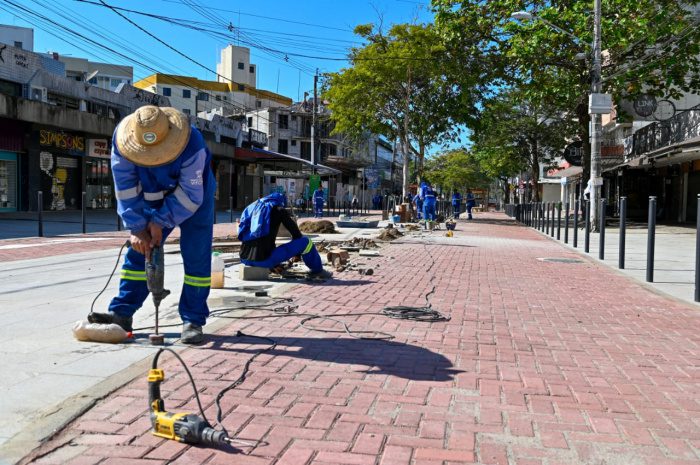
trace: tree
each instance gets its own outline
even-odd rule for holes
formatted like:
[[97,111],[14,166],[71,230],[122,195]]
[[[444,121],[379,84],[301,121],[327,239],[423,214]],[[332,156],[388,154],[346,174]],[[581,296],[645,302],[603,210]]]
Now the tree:
[[[590,0],[488,0],[432,0],[437,27],[450,49],[456,50],[455,44],[465,44],[463,54],[470,59],[477,55],[488,71],[489,91],[483,95],[488,99],[505,87],[517,86],[528,103],[557,109],[561,116],[579,122],[575,133],[584,143],[584,177],[588,177],[590,166],[589,119],[587,107],[591,81],[590,46],[593,30]],[[612,94],[618,103],[622,100],[633,100],[641,94],[678,98],[684,92],[698,92],[700,88],[700,32],[694,13],[700,0],[605,0],[602,5],[602,47],[605,52],[603,67],[603,91]],[[540,21],[518,22],[509,18],[512,13],[520,10],[530,11],[578,37],[578,41]],[[576,54],[587,53],[587,61],[576,60]]]
[[354,31],[368,42],[364,47],[353,49],[350,60],[351,66],[328,76],[324,84],[324,97],[329,101],[336,132],[361,135],[367,132],[384,135],[391,140],[399,140],[404,156],[404,168],[403,185],[404,195],[408,192],[410,157],[415,156],[419,160],[418,175],[420,177],[427,147],[456,139],[460,131],[459,123],[467,119],[471,113],[468,109],[473,107],[473,88],[462,89],[449,79],[447,70],[454,66],[453,55],[444,46],[440,37],[432,25],[416,25],[400,24],[394,26],[386,33],[372,25],[358,26]]
[[488,186],[490,179],[484,171],[477,158],[470,152],[464,149],[453,149],[427,158],[424,171],[425,177],[431,184],[438,186],[447,191],[463,191],[469,188],[479,188]]
[[[560,154],[567,140],[566,135],[571,133],[574,123],[570,120],[562,117],[552,108],[527,101],[518,89],[512,88],[504,91],[486,102],[481,114],[480,121],[473,134],[474,152],[488,174],[501,178],[510,177],[521,171],[527,171],[533,184],[537,186],[541,167],[548,168]],[[539,202],[539,191],[534,188],[532,201]]]

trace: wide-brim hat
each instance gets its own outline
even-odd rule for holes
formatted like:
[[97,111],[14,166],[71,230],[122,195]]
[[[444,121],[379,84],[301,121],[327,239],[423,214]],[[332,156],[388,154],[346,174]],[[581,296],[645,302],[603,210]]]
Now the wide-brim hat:
[[158,107],[149,105],[140,108],[123,119],[117,128],[115,142],[119,153],[134,164],[146,167],[154,167],[164,165],[173,161],[183,152],[188,143],[191,129],[188,117],[176,109],[169,107]]

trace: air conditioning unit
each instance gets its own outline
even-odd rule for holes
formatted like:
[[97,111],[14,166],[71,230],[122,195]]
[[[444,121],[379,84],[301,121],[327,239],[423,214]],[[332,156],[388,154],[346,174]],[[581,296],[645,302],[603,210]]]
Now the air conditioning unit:
[[41,101],[42,102],[47,103],[47,89],[44,87],[35,86],[31,86],[30,97],[31,100]]

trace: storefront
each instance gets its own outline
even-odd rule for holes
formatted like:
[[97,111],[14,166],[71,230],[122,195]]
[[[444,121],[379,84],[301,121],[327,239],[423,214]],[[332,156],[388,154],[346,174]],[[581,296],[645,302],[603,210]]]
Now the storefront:
[[40,173],[30,179],[30,191],[43,191],[43,210],[73,210],[81,208],[81,196],[83,183],[82,174],[82,168],[85,155],[85,136],[51,128],[36,128],[33,134],[29,160],[31,173]]
[[110,158],[111,151],[110,146],[110,141],[106,138],[102,139],[87,139],[87,155],[85,163],[86,182],[85,180],[86,203],[86,209],[108,209],[114,207],[113,180],[111,171]]
[[0,118],[0,212],[13,212],[17,211],[21,208],[20,185],[20,164],[22,161],[22,154],[24,146],[24,125],[17,121]]

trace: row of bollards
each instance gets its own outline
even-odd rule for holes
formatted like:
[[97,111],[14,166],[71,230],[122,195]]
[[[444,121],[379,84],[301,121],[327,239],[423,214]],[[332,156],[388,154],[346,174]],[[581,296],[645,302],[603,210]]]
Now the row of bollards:
[[[553,238],[561,241],[561,224],[562,206],[565,212],[564,227],[564,243],[569,244],[569,226],[570,206],[568,202],[564,204],[551,202],[534,203],[513,205],[506,205],[506,213],[526,225],[532,227]],[[655,239],[657,210],[657,196],[649,196],[647,236],[646,273],[646,282],[654,282]],[[627,198],[622,195],[619,206],[619,234],[618,269],[625,269],[626,233]],[[695,289],[694,300],[700,303],[700,194],[698,194],[697,203],[696,238]],[[598,259],[605,260],[605,241],[606,225],[605,218],[606,200],[601,198],[600,202]],[[591,206],[589,200],[584,200],[584,253],[590,253],[590,234],[591,230],[590,219]],[[573,248],[578,248],[578,233],[579,225],[580,203],[577,199],[574,204],[573,219],[573,239],[572,244]]]

